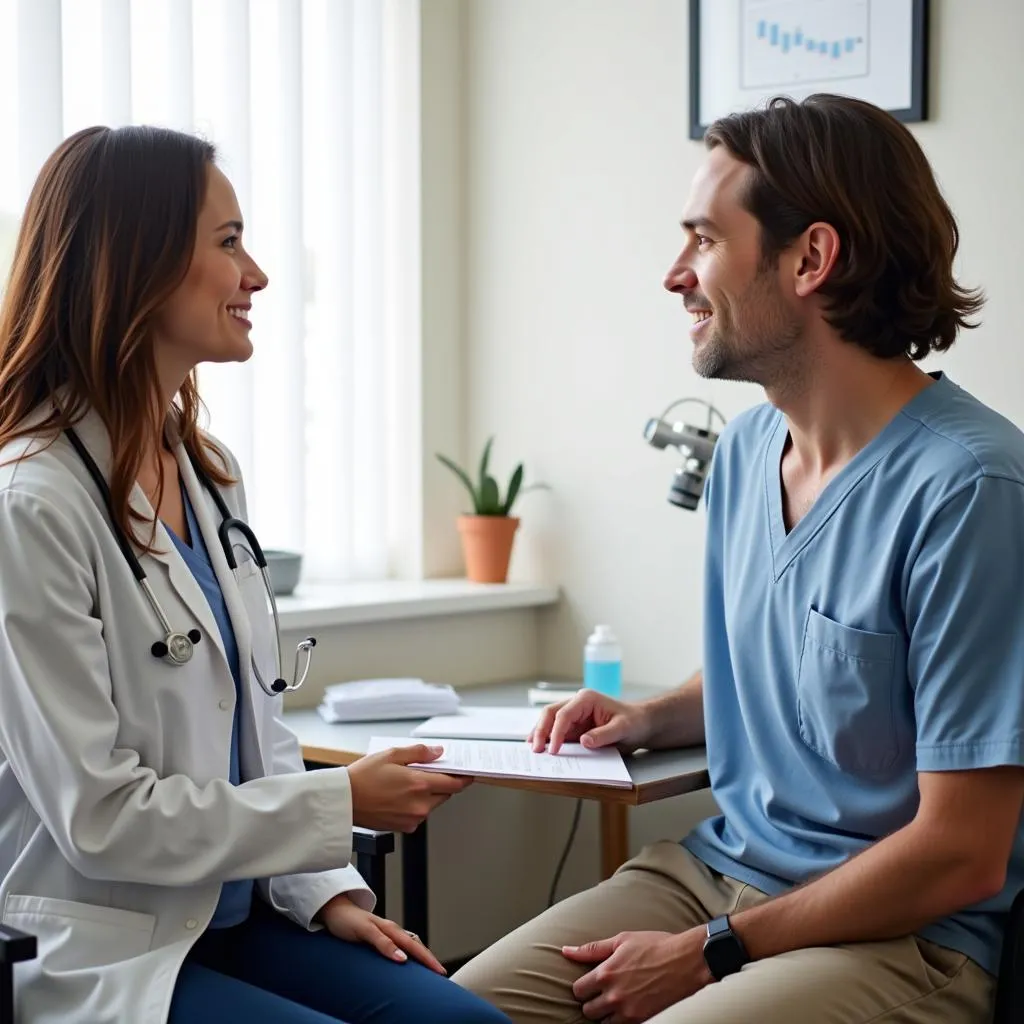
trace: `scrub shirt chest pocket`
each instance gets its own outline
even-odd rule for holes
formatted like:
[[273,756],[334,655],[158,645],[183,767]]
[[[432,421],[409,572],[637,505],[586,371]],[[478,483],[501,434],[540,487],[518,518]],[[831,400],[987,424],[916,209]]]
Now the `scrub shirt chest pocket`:
[[797,708],[800,737],[812,751],[841,769],[870,775],[883,773],[895,763],[900,753],[895,687],[897,671],[898,643],[896,634],[872,632],[840,624],[812,608],[806,622],[800,655],[797,682]]

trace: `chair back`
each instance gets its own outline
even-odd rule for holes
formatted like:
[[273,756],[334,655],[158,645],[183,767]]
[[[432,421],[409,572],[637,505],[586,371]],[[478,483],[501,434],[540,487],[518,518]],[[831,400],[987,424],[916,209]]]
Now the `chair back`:
[[1003,942],[997,986],[996,1001],[993,1024],[1020,1024],[1024,1019],[1024,889],[1017,894],[1010,911]]

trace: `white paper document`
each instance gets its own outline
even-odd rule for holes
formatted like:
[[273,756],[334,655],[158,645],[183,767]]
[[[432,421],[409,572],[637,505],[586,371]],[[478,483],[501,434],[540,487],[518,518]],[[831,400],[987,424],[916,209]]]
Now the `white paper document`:
[[434,715],[448,715],[457,711],[460,701],[458,695],[451,686],[426,683],[420,679],[408,678],[392,679],[357,680],[328,686],[318,710],[322,718],[329,723],[416,719]]
[[420,737],[508,740],[524,741],[537,723],[540,713],[537,708],[523,707],[492,707],[463,705],[457,714],[435,716],[413,729],[412,736]]
[[[528,745],[495,740],[470,740],[418,737],[421,742],[444,748],[444,754],[438,760],[416,766],[427,770],[484,777],[508,777],[594,784],[623,788],[632,787],[632,781],[621,754],[616,748],[609,748],[593,751],[576,744],[564,744],[558,754],[534,753]],[[409,745],[409,737],[374,736],[369,742],[367,753],[372,754],[389,748]]]

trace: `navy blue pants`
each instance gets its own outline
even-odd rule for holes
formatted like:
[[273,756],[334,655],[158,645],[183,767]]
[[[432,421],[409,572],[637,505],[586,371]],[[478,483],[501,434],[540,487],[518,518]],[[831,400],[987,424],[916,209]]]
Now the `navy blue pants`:
[[338,940],[324,930],[312,934],[291,922],[256,899],[249,919],[236,927],[206,931],[193,948],[181,969],[172,1000],[168,1024],[220,1024],[236,1020],[254,1024],[441,1024],[510,1024],[507,1017],[489,1004],[413,960],[403,963],[391,961],[369,946]]

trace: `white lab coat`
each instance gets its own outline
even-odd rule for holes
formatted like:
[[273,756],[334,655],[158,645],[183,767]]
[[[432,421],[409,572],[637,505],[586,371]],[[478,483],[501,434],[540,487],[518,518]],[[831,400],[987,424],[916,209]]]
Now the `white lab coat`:
[[[19,1024],[164,1024],[181,962],[209,923],[225,880],[255,878],[265,899],[304,928],[326,900],[344,891],[370,909],[374,900],[350,860],[353,822],[350,786],[345,768],[304,773],[298,741],[281,721],[281,698],[268,698],[251,674],[250,653],[254,649],[265,679],[276,677],[272,630],[260,574],[250,560],[229,571],[216,533],[220,517],[178,445],[178,465],[222,588],[237,640],[241,669],[240,787],[227,782],[235,688],[216,622],[202,592],[162,525],[156,534],[160,552],[140,559],[173,629],[199,628],[203,636],[190,663],[176,667],[156,659],[149,649],[162,630],[116,543],[97,489],[64,435],[47,450],[17,465],[0,465],[0,905],[3,922],[38,936],[39,957],[15,969]],[[111,466],[108,435],[97,415],[90,412],[76,429],[106,477]],[[245,518],[244,493],[240,485],[222,489],[231,512]],[[136,485],[132,504],[151,519],[153,509]],[[30,445],[19,441],[0,451],[1,464]],[[233,477],[238,465],[226,454]]]

